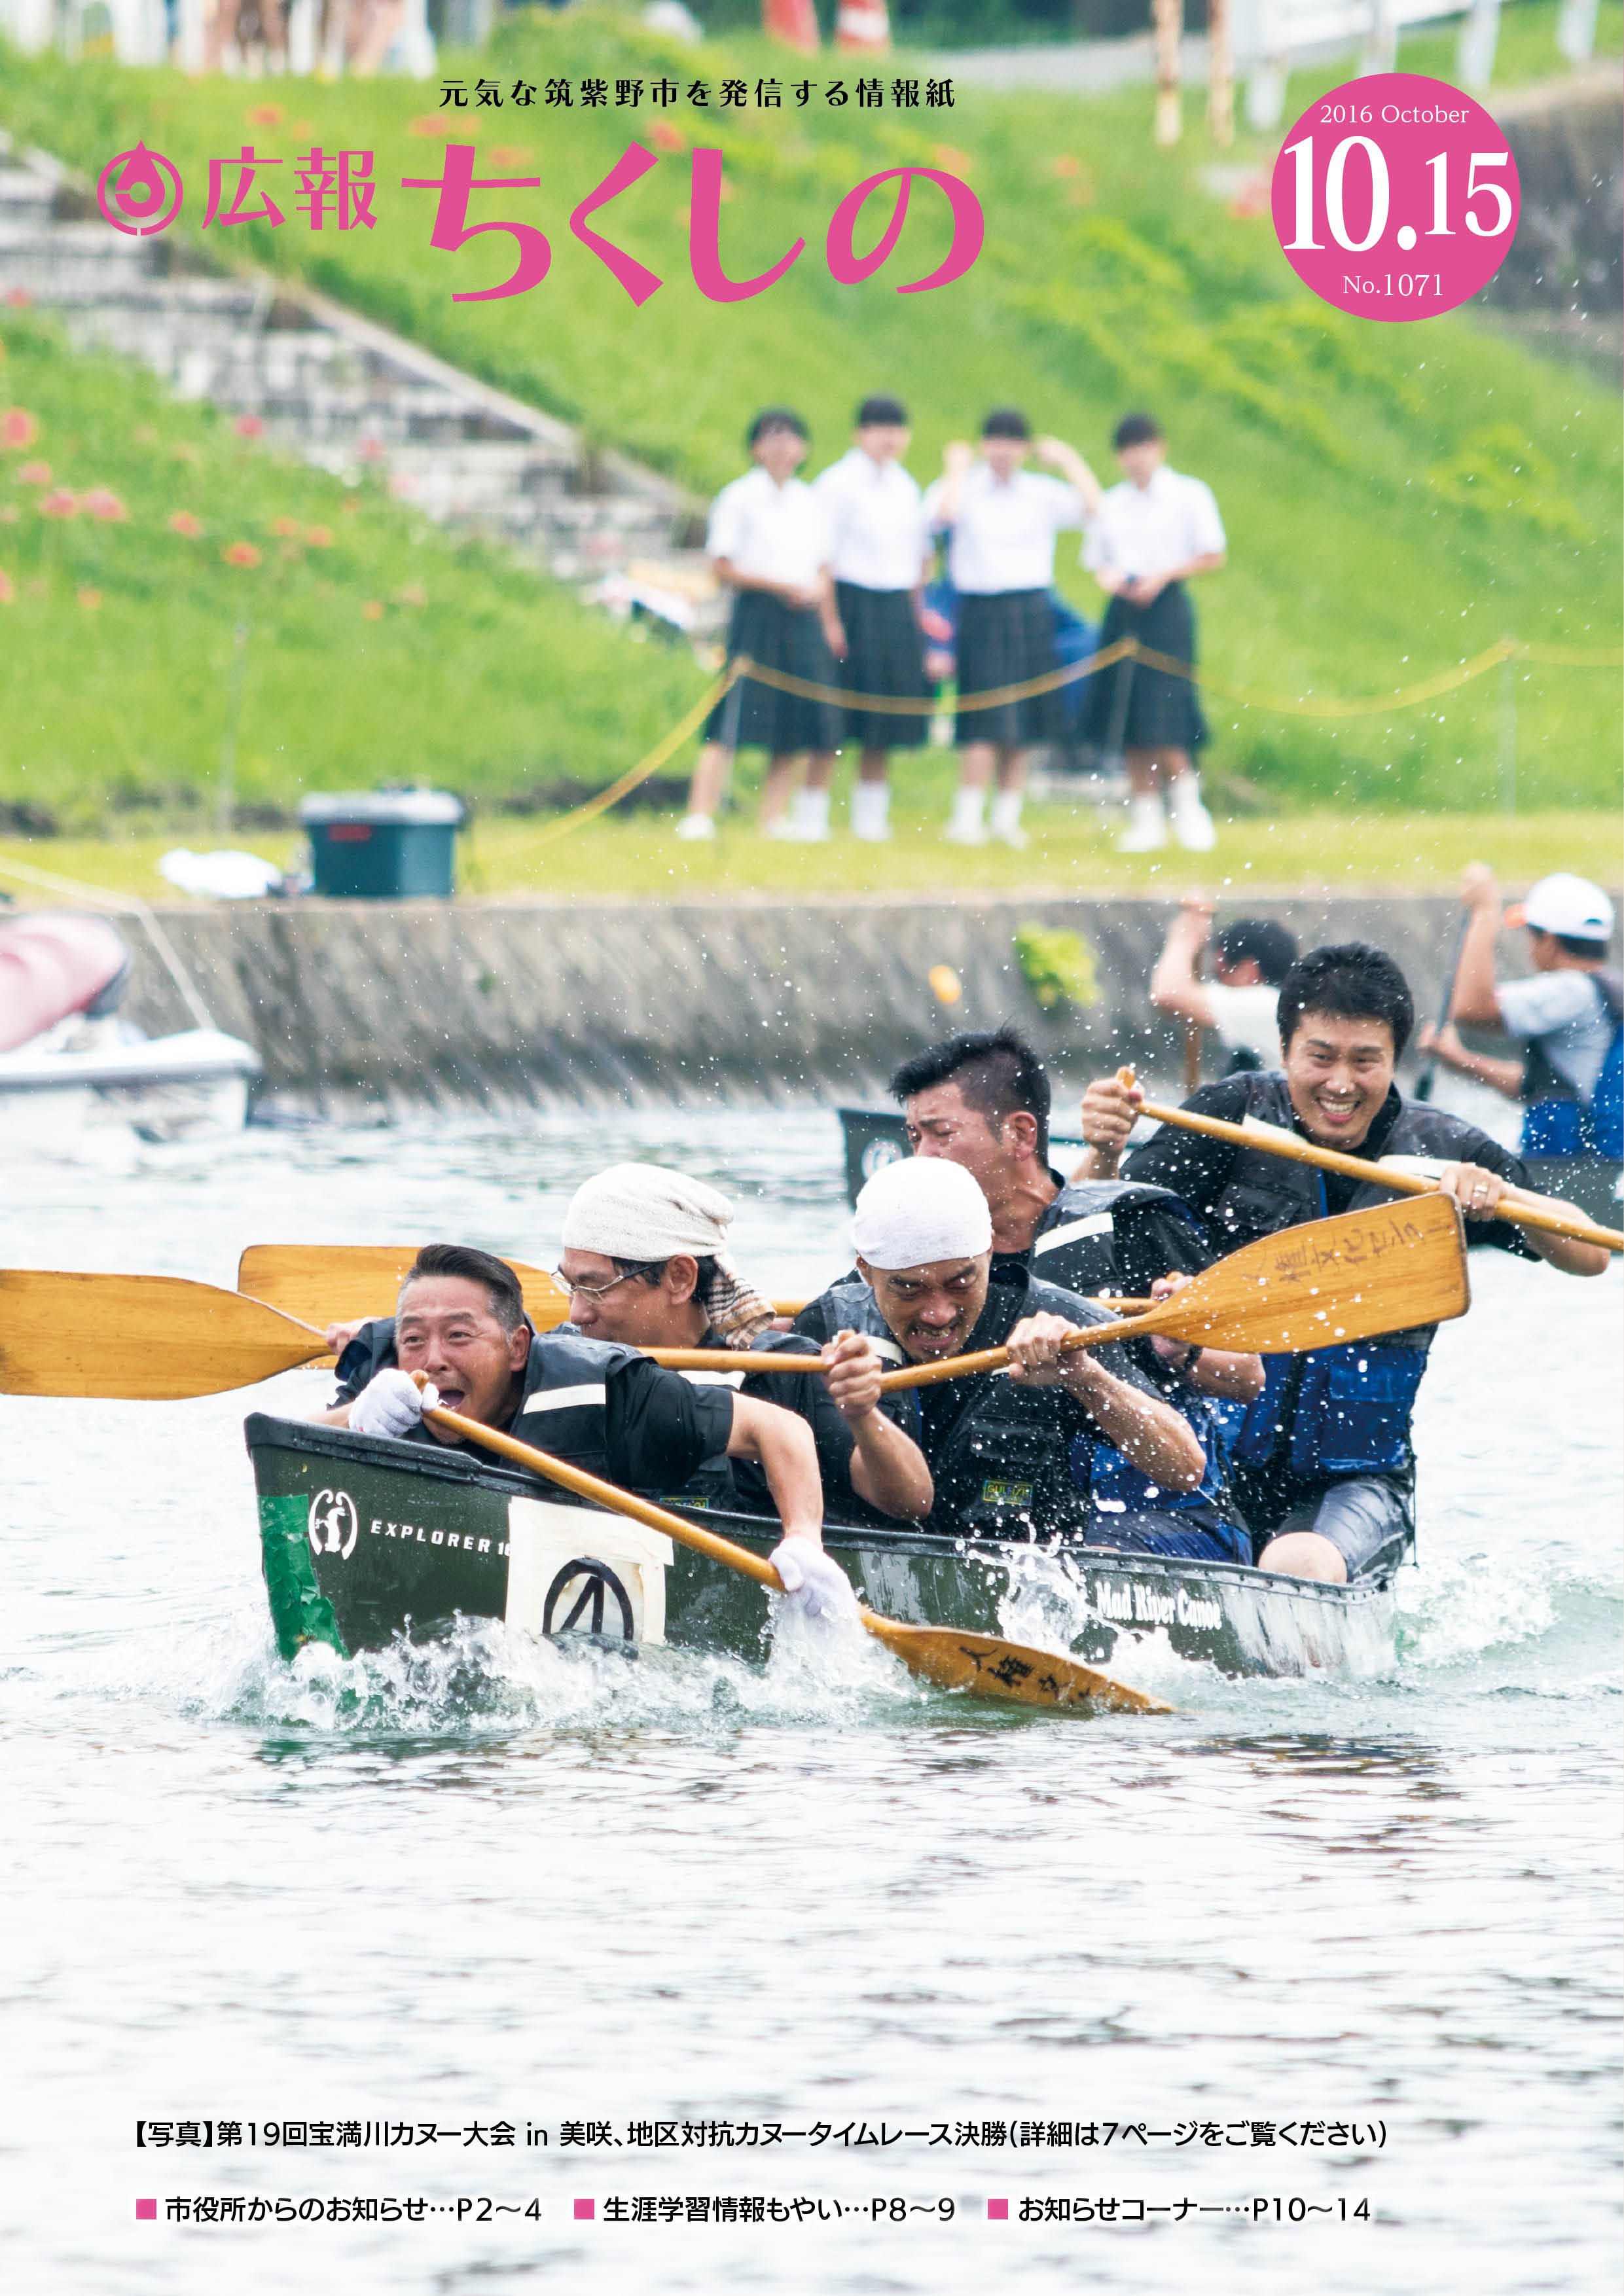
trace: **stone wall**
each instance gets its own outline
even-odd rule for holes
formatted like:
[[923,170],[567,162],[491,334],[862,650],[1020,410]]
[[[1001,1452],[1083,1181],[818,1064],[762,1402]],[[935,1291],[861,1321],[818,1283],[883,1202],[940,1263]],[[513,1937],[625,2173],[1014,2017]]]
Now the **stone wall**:
[[[930,901],[693,904],[273,903],[165,910],[162,920],[220,1027],[253,1041],[266,1063],[265,1092],[274,1104],[338,1117],[427,1105],[598,1103],[624,1097],[693,1101],[871,1097],[897,1061],[952,1029],[1019,1021],[1067,1080],[1124,1059],[1177,1073],[1180,1037],[1150,1012],[1146,984],[1173,908],[1150,900],[999,900],[948,904]],[[1359,937],[1380,942],[1405,966],[1423,1015],[1435,1012],[1460,913],[1448,898],[1300,898],[1246,905],[1285,922],[1305,944]],[[1023,979],[1013,944],[1017,928],[1036,923],[1079,931],[1098,955],[1098,1002],[1045,1015]],[[179,996],[149,948],[140,944],[127,1012],[152,1033],[191,1025]],[[946,964],[964,985],[957,1003],[939,1003],[928,975]]]

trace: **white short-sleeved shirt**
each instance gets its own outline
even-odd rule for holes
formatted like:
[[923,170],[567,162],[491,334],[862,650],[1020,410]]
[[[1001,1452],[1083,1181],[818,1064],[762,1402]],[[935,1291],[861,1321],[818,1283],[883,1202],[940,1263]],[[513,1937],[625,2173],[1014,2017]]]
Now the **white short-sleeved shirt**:
[[1524,1042],[1540,1040],[1546,1061],[1586,1100],[1592,1094],[1616,1029],[1603,996],[1589,973],[1564,968],[1497,986],[1497,997],[1503,1025],[1509,1035]]
[[[1083,526],[1085,507],[1076,489],[1058,480],[1021,470],[1007,483],[997,482],[988,464],[979,461],[964,480],[952,527],[948,571],[955,588],[964,594],[988,594],[1047,588],[1053,581],[1055,537],[1060,531]],[[938,480],[927,492],[923,504],[927,520],[934,526],[945,480]]]
[[880,463],[857,446],[818,476],[813,489],[826,508],[832,530],[834,578],[879,592],[913,591],[922,578],[928,538],[920,488],[911,475],[894,459]]
[[706,548],[712,558],[726,558],[742,572],[771,582],[811,588],[832,557],[827,509],[811,487],[793,477],[780,488],[759,465],[720,491],[710,507]]
[[1229,1049],[1248,1048],[1256,1053],[1266,1070],[1279,1066],[1281,1053],[1277,1022],[1278,987],[1267,984],[1234,985],[1212,982],[1202,984],[1202,991],[1210,1004],[1217,1033]]
[[1105,491],[1096,514],[1087,523],[1081,562],[1091,571],[1108,571],[1131,578],[1150,578],[1194,558],[1226,551],[1226,538],[1212,491],[1205,483],[1161,464],[1143,489],[1128,480]]

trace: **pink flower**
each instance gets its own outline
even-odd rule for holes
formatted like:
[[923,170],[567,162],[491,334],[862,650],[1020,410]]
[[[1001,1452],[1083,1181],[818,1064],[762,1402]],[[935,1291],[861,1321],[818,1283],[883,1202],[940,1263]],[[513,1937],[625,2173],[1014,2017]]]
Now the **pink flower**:
[[246,124],[255,127],[278,126],[283,118],[282,106],[272,103],[265,103],[249,107],[244,115]]
[[274,537],[299,537],[302,530],[300,521],[283,515],[271,521],[270,530]]
[[685,131],[676,122],[661,118],[656,118],[645,122],[645,133],[649,141],[659,152],[668,154],[679,152],[686,148],[688,140]]
[[372,462],[383,460],[385,451],[382,442],[375,439],[367,438],[359,441],[357,451],[362,460]]
[[183,510],[171,514],[168,522],[170,530],[183,538],[193,539],[200,537],[203,531],[201,521],[193,513]]
[[9,451],[20,450],[34,444],[39,436],[39,424],[33,415],[20,407],[11,407],[0,412],[0,447]]
[[20,466],[16,475],[21,484],[49,486],[53,475],[51,464],[42,460],[32,460]]
[[381,620],[384,615],[384,607],[381,602],[374,600],[368,600],[363,603],[362,611],[364,618],[372,621]]
[[222,551],[221,554],[224,563],[250,570],[260,564],[260,552],[252,545],[244,540],[226,545]]
[[250,413],[244,413],[235,419],[234,429],[238,436],[244,439],[254,439],[263,435],[265,425],[261,417]]
[[41,516],[62,520],[70,520],[77,516],[79,506],[72,492],[65,488],[55,488],[45,496],[39,506]]
[[94,611],[99,610],[103,602],[101,591],[87,586],[78,593],[78,603],[84,611]]
[[33,299],[28,291],[21,287],[13,287],[5,293],[4,302],[12,308],[25,308],[29,307]]
[[95,488],[88,491],[81,499],[81,508],[90,516],[104,522],[119,522],[128,519],[127,507],[120,498],[108,488]]
[[308,527],[305,531],[305,539],[308,546],[315,548],[328,548],[332,546],[334,537],[332,529],[327,526],[318,524]]
[[9,576],[4,569],[0,569],[0,605],[9,605],[14,603],[15,594],[14,586]]

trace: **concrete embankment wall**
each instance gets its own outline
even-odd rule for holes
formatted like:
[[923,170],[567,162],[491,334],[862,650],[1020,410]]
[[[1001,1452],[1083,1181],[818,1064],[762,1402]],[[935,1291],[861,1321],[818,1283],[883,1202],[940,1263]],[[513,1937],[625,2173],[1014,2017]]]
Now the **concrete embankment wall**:
[[[1173,911],[1170,904],[1137,900],[997,899],[977,903],[854,901],[711,904],[275,903],[164,910],[161,918],[219,1027],[252,1041],[265,1062],[264,1091],[275,1103],[336,1117],[427,1105],[599,1103],[623,1097],[678,1101],[871,1097],[896,1062],[952,1029],[1020,1021],[1067,1082],[1123,1059],[1176,1072],[1181,1038],[1150,1011],[1147,980]],[[1423,1014],[1434,1013],[1461,913],[1448,898],[1307,897],[1245,904],[1246,913],[1278,915],[1306,945],[1362,937],[1387,947],[1407,970]],[[1080,932],[1097,957],[1097,1001],[1045,1014],[1022,976],[1013,935],[1034,923]],[[173,985],[132,925],[138,957],[126,1012],[152,1034],[192,1025]],[[946,964],[963,983],[957,1003],[939,1002],[928,975]]]

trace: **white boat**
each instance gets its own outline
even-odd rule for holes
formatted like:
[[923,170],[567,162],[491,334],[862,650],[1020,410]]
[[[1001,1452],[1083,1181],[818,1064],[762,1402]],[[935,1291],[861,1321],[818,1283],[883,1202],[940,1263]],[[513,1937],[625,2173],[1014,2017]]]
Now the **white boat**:
[[94,1021],[76,1013],[29,1042],[0,1054],[0,1155],[101,1155],[136,1143],[188,1142],[239,1133],[246,1121],[250,1093],[262,1063],[251,1045],[214,1029],[199,1029],[151,1039],[115,1015]]

